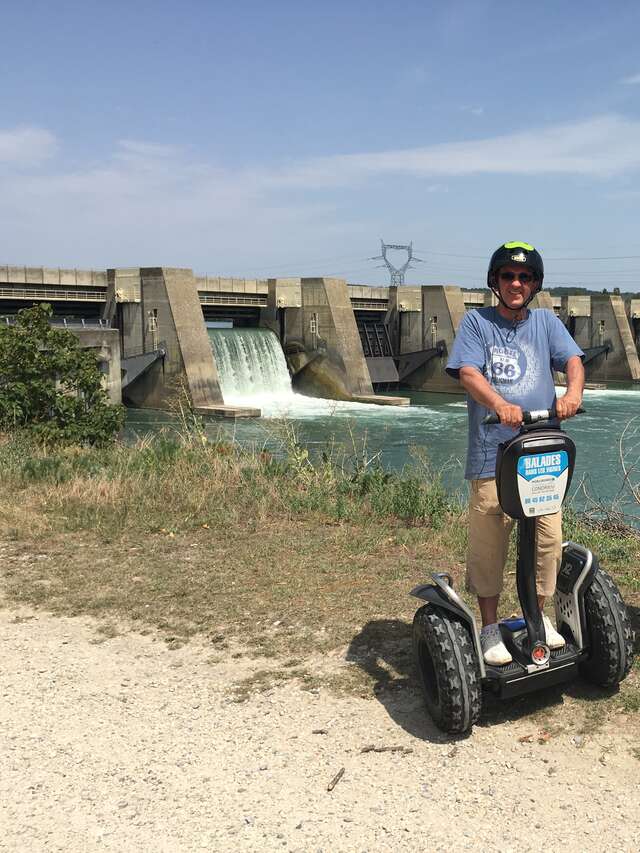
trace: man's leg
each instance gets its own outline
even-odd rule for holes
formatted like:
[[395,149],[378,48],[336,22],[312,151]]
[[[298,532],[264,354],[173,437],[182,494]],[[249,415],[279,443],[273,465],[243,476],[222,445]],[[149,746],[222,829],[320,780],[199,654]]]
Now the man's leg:
[[484,597],[478,596],[478,602],[482,620],[482,626],[484,627],[497,622],[497,615],[499,600],[499,595],[493,595],[495,596]]
[[497,622],[497,613],[499,597],[503,584],[503,574],[508,550],[509,536],[513,521],[504,514],[498,502],[495,479],[470,481],[469,524],[469,538],[467,558],[466,588],[477,595],[482,618],[483,630],[481,636],[486,663],[498,665],[509,662],[511,657],[502,642]]
[[509,536],[513,523],[502,511],[497,498],[495,479],[470,480],[469,521],[466,583],[468,590],[478,596],[479,604],[484,625],[497,621],[497,609],[499,596],[503,586],[503,574],[508,550]]

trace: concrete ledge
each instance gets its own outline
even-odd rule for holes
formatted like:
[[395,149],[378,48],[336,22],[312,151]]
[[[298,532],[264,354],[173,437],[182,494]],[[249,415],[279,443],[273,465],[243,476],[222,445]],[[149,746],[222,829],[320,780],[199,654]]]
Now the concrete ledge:
[[352,395],[351,400],[355,402],[370,404],[388,406],[398,406],[402,407],[410,405],[410,398],[375,395],[367,395]]
[[194,408],[195,413],[199,415],[214,417],[234,418],[257,418],[261,416],[261,410],[256,408],[220,404],[220,405],[199,406]]

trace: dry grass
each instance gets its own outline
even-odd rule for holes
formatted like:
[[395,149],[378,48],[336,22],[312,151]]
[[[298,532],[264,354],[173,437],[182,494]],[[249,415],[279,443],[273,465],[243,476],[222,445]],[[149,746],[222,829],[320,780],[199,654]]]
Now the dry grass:
[[[296,677],[305,687],[320,682],[370,695],[371,690],[401,689],[412,683],[411,620],[417,604],[407,592],[436,569],[452,573],[458,589],[462,584],[466,524],[464,510],[445,496],[436,477],[427,473],[399,478],[369,467],[349,468],[330,460],[314,467],[295,444],[281,460],[263,452],[247,453],[227,444],[208,444],[198,434],[181,441],[162,439],[132,448],[121,446],[99,451],[70,449],[48,452],[12,441],[0,442],[0,522],[2,583],[5,600],[63,614],[90,614],[102,622],[101,640],[127,629],[159,632],[173,649],[199,634],[216,652],[232,642],[246,654],[272,662],[237,688],[237,699],[256,688]],[[573,516],[566,521],[571,536],[594,548],[619,582],[638,628],[640,613],[639,541],[582,528]],[[614,704],[632,714],[640,709],[640,672],[636,668]],[[595,719],[598,707],[611,708],[592,693],[576,691],[575,700],[588,699]],[[505,610],[518,609],[514,591],[505,598]],[[550,699],[540,698],[541,713],[547,713]],[[322,665],[345,659],[351,666]],[[308,659],[319,662],[310,672]]]

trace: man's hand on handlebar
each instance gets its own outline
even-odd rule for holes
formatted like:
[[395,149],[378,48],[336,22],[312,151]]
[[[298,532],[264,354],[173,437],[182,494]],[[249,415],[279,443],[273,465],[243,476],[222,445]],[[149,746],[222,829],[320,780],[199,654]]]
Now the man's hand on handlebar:
[[573,417],[577,412],[580,406],[581,402],[580,398],[570,393],[566,393],[563,397],[557,399],[555,408],[556,410],[556,416],[561,420],[567,419]]
[[519,428],[523,422],[523,412],[520,406],[505,402],[495,408],[495,410],[501,424],[515,428]]

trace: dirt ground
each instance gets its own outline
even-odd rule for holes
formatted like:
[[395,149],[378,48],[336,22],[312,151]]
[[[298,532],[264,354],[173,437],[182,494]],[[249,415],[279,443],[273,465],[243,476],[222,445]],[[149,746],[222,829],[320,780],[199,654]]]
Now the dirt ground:
[[[0,610],[1,673],[0,678],[0,850],[25,851],[332,851],[494,850],[637,851],[640,832],[640,742],[637,719],[618,713],[591,732],[580,734],[570,727],[552,736],[542,730],[539,715],[524,715],[477,726],[470,738],[450,739],[438,733],[427,718],[415,690],[383,691],[375,698],[339,696],[324,688],[305,689],[294,681],[238,701],[229,686],[261,665],[246,658],[212,656],[211,648],[194,642],[173,651],[155,637],[129,633],[105,639],[90,619],[52,617],[41,612]],[[350,666],[338,652],[328,664]],[[307,668],[328,663],[305,661]],[[344,771],[330,792],[328,784]]]

